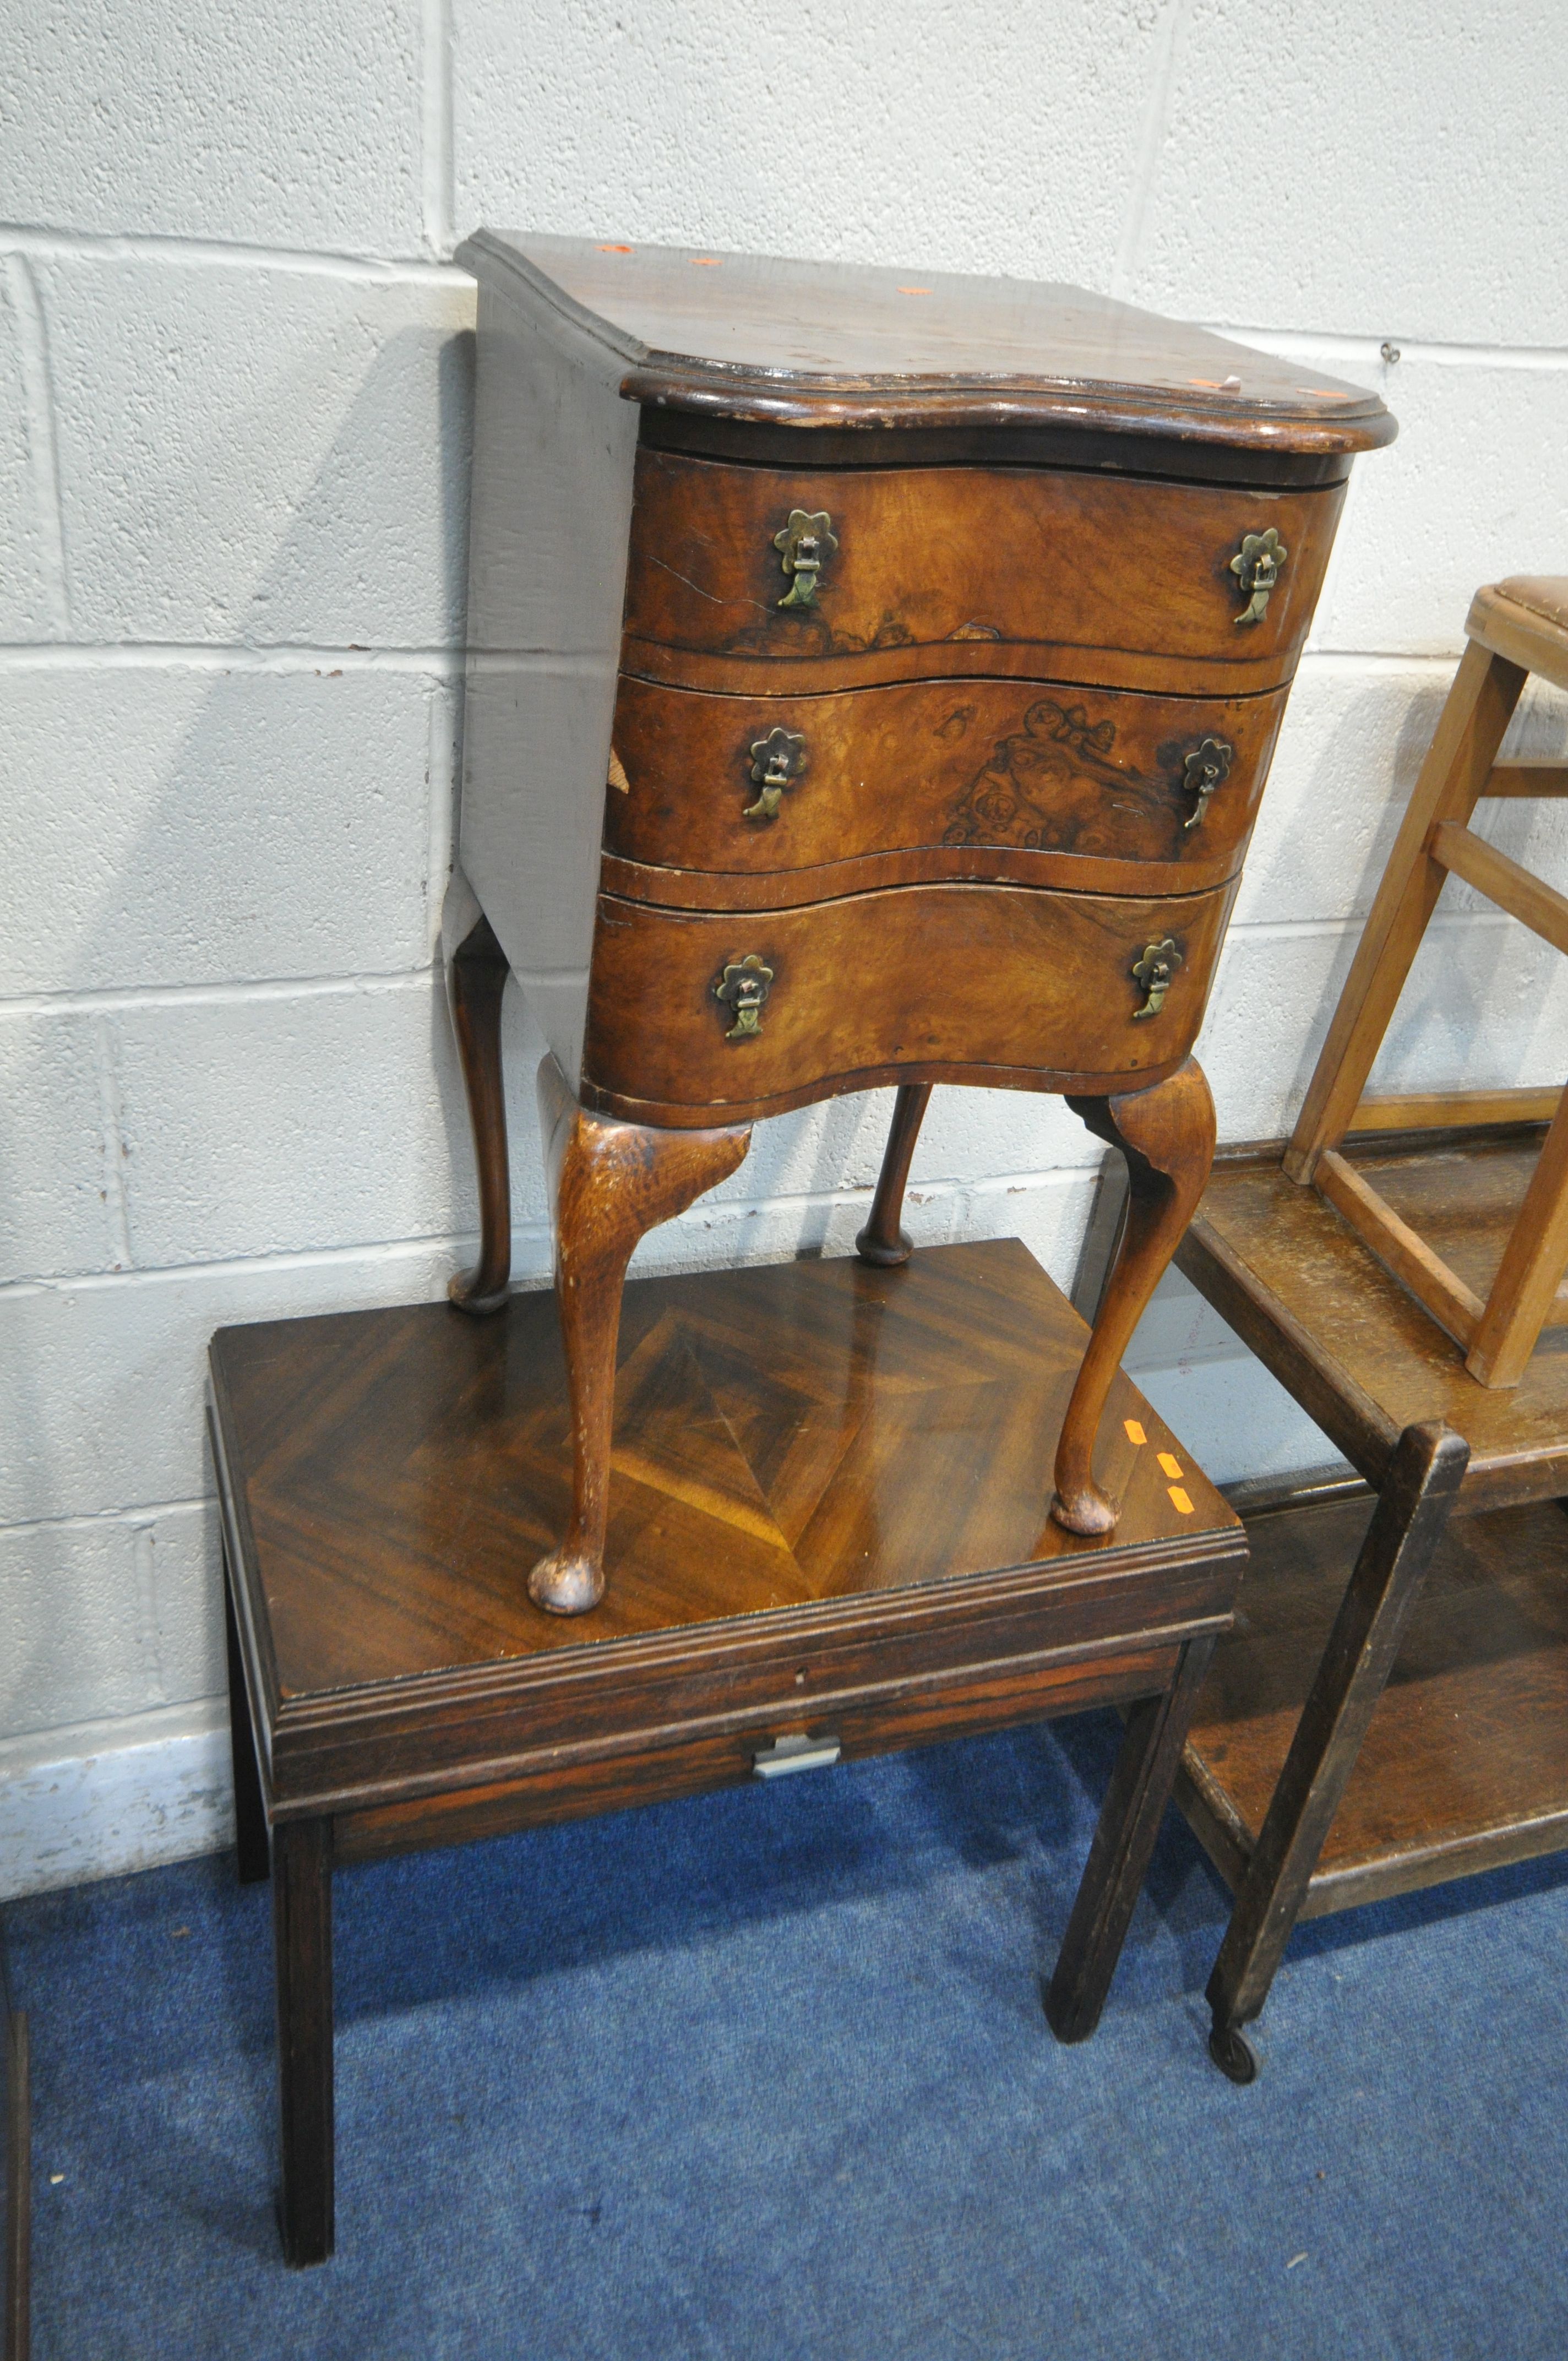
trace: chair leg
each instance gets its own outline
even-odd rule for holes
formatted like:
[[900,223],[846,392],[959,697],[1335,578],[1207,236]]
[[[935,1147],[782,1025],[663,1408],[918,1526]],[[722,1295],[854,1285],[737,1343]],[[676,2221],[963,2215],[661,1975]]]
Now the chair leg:
[[326,2260],[334,2246],[334,2205],[331,1821],[282,1820],[274,1833],[273,1886],[281,2172],[280,2225],[286,2261],[296,2268]]
[[481,1238],[479,1261],[472,1270],[454,1277],[447,1289],[452,1302],[464,1311],[479,1316],[500,1310],[508,1301],[511,1245],[511,1208],[501,1045],[501,1016],[504,989],[510,968],[488,920],[481,915],[446,956],[445,972],[448,998],[466,1093],[479,1184]]
[[1465,1474],[1470,1449],[1464,1436],[1429,1423],[1406,1428],[1397,1445],[1377,1503],[1247,1868],[1206,1992],[1214,2020],[1209,2046],[1216,2063],[1235,2081],[1252,2081],[1256,2064],[1239,2029],[1261,2013],[1366,1731]]
[[879,1267],[894,1267],[907,1261],[914,1248],[899,1224],[912,1157],[931,1093],[931,1085],[900,1085],[869,1220],[854,1241],[861,1259]]
[[1044,2003],[1047,2021],[1059,2040],[1071,2044],[1090,2037],[1098,2024],[1176,1777],[1195,1706],[1216,1642],[1212,1636],[1188,1642],[1170,1688],[1160,1695],[1140,1700],[1133,1707],[1064,1940]]
[[1519,1383],[1549,1316],[1568,1259],[1568,1097],[1566,1093],[1552,1121],[1495,1276],[1481,1319],[1471,1340],[1465,1365],[1469,1373],[1488,1389],[1510,1388]]
[[565,1359],[574,1453],[573,1504],[568,1528],[558,1547],[538,1562],[529,1578],[528,1590],[536,1604],[554,1613],[576,1614],[590,1609],[603,1595],[616,1354],[623,1284],[629,1257],[644,1232],[674,1217],[739,1166],[750,1148],[751,1126],[677,1131],[620,1122],[585,1112],[568,1091],[554,1059],[547,1056],[538,1071],[538,1092],[555,1222],[555,1282]]
[[1144,1092],[1097,1099],[1069,1098],[1068,1103],[1096,1136],[1121,1148],[1129,1171],[1129,1203],[1123,1235],[1064,1419],[1057,1455],[1052,1517],[1067,1530],[1093,1536],[1113,1531],[1119,1510],[1092,1480],[1092,1451],[1107,1395],[1128,1342],[1200,1200],[1212,1166],[1215,1136],[1214,1111],[1206,1079],[1195,1060],[1189,1059],[1166,1081]]
[[252,1718],[244,1671],[226,1546],[224,1551],[224,1590],[238,1880],[242,1883],[264,1882],[269,1872],[269,1830]]

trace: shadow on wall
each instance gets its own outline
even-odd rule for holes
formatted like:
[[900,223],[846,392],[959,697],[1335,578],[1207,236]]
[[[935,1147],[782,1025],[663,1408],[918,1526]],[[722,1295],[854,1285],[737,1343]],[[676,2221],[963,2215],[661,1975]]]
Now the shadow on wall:
[[[1330,664],[1298,686],[1248,861],[1241,903],[1197,1049],[1214,1084],[1222,1140],[1266,1139],[1288,1132],[1300,1104],[1448,692],[1452,671],[1445,664],[1412,691],[1409,673],[1345,678]],[[1451,879],[1394,1021],[1376,1082],[1384,1090],[1563,1081],[1561,1043],[1568,1026],[1568,962],[1468,889]],[[1568,812],[1561,803],[1489,802],[1476,807],[1476,829],[1552,882],[1568,888]],[[1533,684],[1505,742],[1508,752],[1559,760],[1568,746],[1568,697]]]
[[[33,861],[61,890],[16,950],[54,991],[167,991],[167,997],[47,1014],[20,1094],[49,1109],[74,1082],[82,1123],[74,1166],[91,1158],[91,1122],[102,1120],[101,1223],[83,1213],[64,1253],[31,1218],[25,1175],[0,1171],[0,1190],[33,1228],[18,1278],[121,1267],[152,1270],[446,1235],[473,1225],[474,1183],[467,1122],[433,945],[450,840],[466,559],[474,336],[408,327],[375,349],[247,605],[234,667],[123,665],[95,675],[36,673],[44,753]],[[172,1570],[161,1598],[151,1568],[152,1506],[144,1537],[106,1522],[35,1535],[0,1598],[0,1735],[28,1732],[181,1702],[223,1685],[215,1553],[199,1594]],[[76,1515],[93,1425],[130,1418],[156,1464],[166,1421],[188,1422],[211,1323],[225,1316],[222,1282],[173,1312],[103,1323],[113,1374],[78,1379],[73,1352],[19,1300],[10,1305],[5,1455],[29,1519]],[[344,518],[398,508],[353,486],[384,449],[408,450],[410,401],[428,411],[442,562],[430,611],[444,619],[437,646],[376,655],[379,534],[343,558],[339,577],[354,586],[322,634],[365,642],[369,662],[259,667],[248,658],[321,629],[307,576]],[[245,454],[214,438],[207,455],[214,471],[244,478]],[[128,1460],[115,1507],[148,1499]],[[338,1278],[323,1270],[312,1308],[332,1309]],[[253,1285],[237,1317],[265,1316],[267,1298]],[[105,1461],[126,1457],[125,1433],[104,1440]],[[199,514],[204,490],[198,468],[187,494]]]

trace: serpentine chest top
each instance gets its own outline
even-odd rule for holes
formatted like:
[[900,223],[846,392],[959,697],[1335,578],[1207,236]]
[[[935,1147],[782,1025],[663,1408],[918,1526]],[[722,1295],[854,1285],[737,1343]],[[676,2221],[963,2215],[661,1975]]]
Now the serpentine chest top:
[[[1353,454],[1390,441],[1395,423],[1374,395],[1070,288],[485,232],[459,250],[479,282],[478,382],[461,866],[451,950],[503,960],[517,975],[553,1054],[551,1125],[564,1107],[656,1134],[726,1130],[832,1093],[895,1082],[905,1089],[870,1247],[883,1261],[897,1253],[896,1197],[932,1082],[998,1083],[1071,1093],[1094,1128],[1128,1144],[1113,1110],[1184,1076],[1162,1104],[1195,1155],[1191,1052],[1295,666],[1322,581]],[[487,1266],[457,1296],[475,1308],[497,1293],[490,1236]]]

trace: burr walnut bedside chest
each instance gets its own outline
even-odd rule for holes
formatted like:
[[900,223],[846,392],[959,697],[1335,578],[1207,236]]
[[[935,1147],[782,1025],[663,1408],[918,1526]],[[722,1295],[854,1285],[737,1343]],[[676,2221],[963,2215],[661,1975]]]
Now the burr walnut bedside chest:
[[[1210,1171],[1213,1110],[1191,1051],[1295,662],[1321,586],[1351,456],[1395,431],[1376,400],[1073,291],[484,235],[461,251],[480,280],[478,401],[461,862],[445,908],[449,983],[478,1152],[482,1252],[446,1305],[262,1324],[214,1339],[213,1434],[224,1521],[240,1872],[273,1881],[285,2251],[315,2261],[334,2246],[332,1881],[339,1864],[1119,1702],[1128,1725],[1046,2000],[1058,2036],[1081,2040],[1098,2018],[1245,1546],[1238,1522],[1116,1366]],[[930,1087],[940,1081],[1060,1092],[1128,1159],[1131,1213],[1092,1335],[1016,1240],[910,1252],[898,1226],[904,1182]],[[756,1117],[884,1082],[899,1086],[893,1132],[859,1256],[621,1289],[636,1239],[738,1167]],[[499,1014],[514,972],[550,1046],[539,1077],[555,1217],[557,1301],[513,1297]]]
[[461,862],[445,914],[448,976],[477,1139],[483,1215],[481,1260],[453,1294],[476,1313],[504,1302],[510,1268],[510,1203],[499,1057],[499,994],[514,972],[551,1049],[541,1074],[576,1475],[569,1525],[530,1577],[538,1605],[574,1614],[600,1598],[620,1285],[635,1241],[736,1169],[755,1119],[845,1091],[899,1085],[893,1131],[861,1256],[898,1262],[902,1188],[933,1083],[997,1084],[1065,1093],[1092,1131],[1124,1150],[1134,1180],[1127,1229],[1059,1436],[1052,1514],[1076,1534],[1108,1534],[1118,1512],[1091,1463],[1117,1360],[1204,1187],[1213,1146],[1213,1107],[1192,1051],[1292,675],[1325,571],[1353,454],[1389,442],[1396,424],[1376,396],[1073,289],[480,232],[459,251],[479,280],[478,379]]

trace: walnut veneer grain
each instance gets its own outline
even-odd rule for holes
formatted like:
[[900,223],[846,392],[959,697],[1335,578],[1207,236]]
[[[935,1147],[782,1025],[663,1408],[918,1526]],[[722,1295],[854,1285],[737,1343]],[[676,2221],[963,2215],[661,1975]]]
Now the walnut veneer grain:
[[[620,772],[604,798],[608,890],[682,906],[763,907],[938,877],[1001,880],[1094,892],[1193,892],[1225,882],[1240,865],[1284,712],[1284,694],[1194,700],[982,679],[948,680],[769,700],[695,693],[623,676],[617,700],[614,747]],[[801,768],[781,795],[774,817],[747,817],[761,802],[753,749],[778,728],[802,741]],[[1209,739],[1227,749],[1227,773],[1199,817],[1190,763]]]
[[[736,916],[690,913],[602,897],[581,1092],[586,1102],[628,1119],[675,1124],[751,1119],[819,1097],[828,1080],[845,1089],[902,1080],[970,1082],[1091,1093],[1159,1081],[1185,1059],[1198,1030],[1234,887],[1179,899],[1118,898],[971,884],[921,884],[798,907]],[[756,1036],[736,1043],[712,988],[728,963],[756,953],[773,975]],[[1170,939],[1180,955],[1157,1022],[1135,1021],[1146,992],[1132,972],[1151,939]]]
[[[1143,482],[1066,470],[788,470],[730,465],[642,449],[636,463],[623,663],[627,672],[686,686],[753,695],[899,680],[1003,673],[1210,697],[1270,688],[1289,678],[1317,599],[1343,499],[1342,488],[1296,494]],[[830,514],[838,548],[826,561],[812,605],[788,609],[773,536],[795,510]],[[1290,554],[1260,623],[1237,627],[1246,601],[1229,566],[1245,535],[1275,528]]]
[[[1288,688],[1324,576],[1353,455],[1392,438],[1376,397],[1080,291],[483,232],[461,250],[481,282],[461,864],[571,1093],[586,1109],[654,1134],[739,1123],[876,1083],[995,1082],[1093,1097],[1169,1082],[1191,1052]],[[1117,1268],[1103,1315],[1122,1334],[1158,1279],[1146,1255]],[[490,1107],[500,1096],[494,1057],[477,1033],[464,1068]],[[583,1256],[608,1298],[587,1326],[612,1325],[617,1257]],[[898,1187],[888,1167],[873,1241],[896,1242]],[[506,1261],[488,1211],[481,1276]],[[1172,1157],[1186,1174],[1205,1134],[1197,1125]],[[778,731],[785,750],[760,766],[754,750]]]

